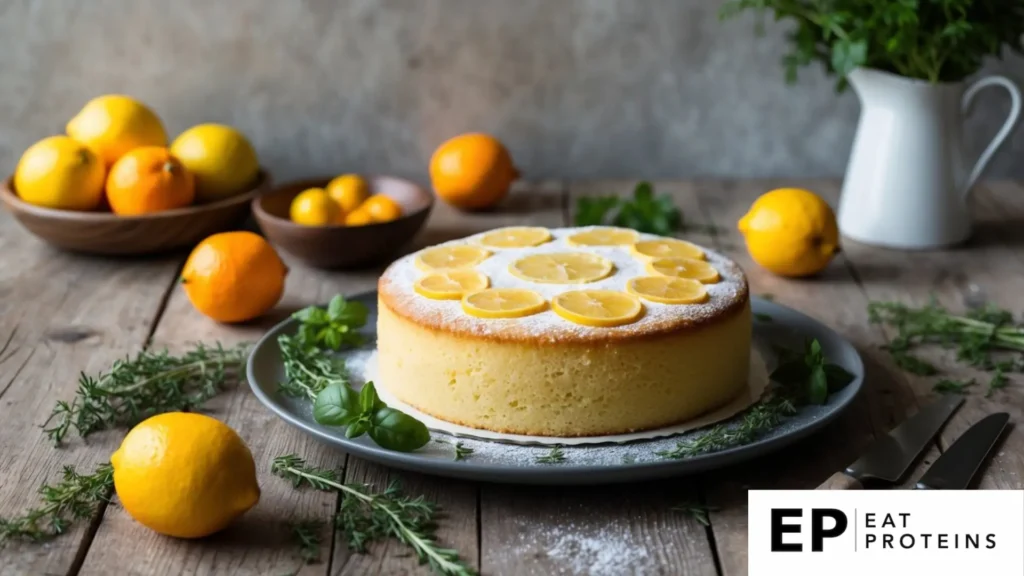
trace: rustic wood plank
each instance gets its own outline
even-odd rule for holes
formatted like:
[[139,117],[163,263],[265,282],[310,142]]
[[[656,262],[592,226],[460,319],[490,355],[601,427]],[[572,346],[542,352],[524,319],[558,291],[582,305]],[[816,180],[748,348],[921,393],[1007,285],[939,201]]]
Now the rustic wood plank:
[[[712,527],[724,575],[747,574],[747,489],[812,489],[855,460],[873,438],[888,431],[915,409],[916,401],[905,380],[878,350],[878,345],[884,341],[880,332],[867,324],[866,299],[840,256],[820,275],[812,279],[796,280],[777,277],[756,265],[748,256],[736,223],[756,197],[773,188],[795,185],[818,191],[835,185],[830,182],[747,181],[743,182],[705,182],[666,189],[684,206],[693,206],[692,196],[696,195],[698,212],[720,233],[707,239],[739,262],[746,272],[754,294],[770,294],[780,303],[802,311],[830,326],[849,339],[860,351],[869,375],[864,392],[844,416],[813,437],[783,451],[732,469],[727,469],[708,475],[705,483],[712,487],[707,500],[718,509],[711,514]],[[779,474],[764,474],[765,468],[786,471]]]
[[[346,481],[361,482],[380,487],[397,478],[405,491],[411,494],[421,494],[439,504],[447,515],[439,527],[438,536],[443,545],[457,549],[467,563],[480,568],[480,543],[478,531],[478,488],[476,484],[401,472],[353,458],[346,474]],[[424,233],[418,238],[414,248],[427,246],[498,227],[520,225],[559,226],[562,222],[564,187],[560,182],[520,182],[514,186],[507,200],[498,208],[490,212],[462,213],[440,202],[435,207]],[[372,544],[367,555],[353,554],[344,543],[344,538],[338,535],[335,543],[332,573],[349,575],[429,573],[428,567],[418,565],[418,561],[406,546],[393,542]]]
[[[700,494],[693,482],[660,482],[637,485],[618,485],[599,487],[557,489],[486,486],[481,489],[481,567],[485,574],[716,574],[715,562],[705,529],[696,519],[670,509],[684,501],[700,501]],[[627,194],[632,192],[633,182],[595,182],[570,186],[566,215],[570,216],[576,199],[584,195]]]
[[[1011,184],[995,184],[981,187],[975,194],[973,205],[978,226],[975,235],[966,246],[934,251],[908,253],[881,249],[850,242],[846,252],[868,297],[873,300],[896,301],[918,305],[925,304],[932,298],[953,311],[988,302],[1012,311],[1018,319],[1024,311],[1019,295],[1024,291],[1024,263],[1019,254],[1020,224],[1024,217],[1024,204],[1020,199],[1021,187]],[[986,398],[986,385],[992,375],[968,367],[956,359],[955,353],[935,349],[918,355],[939,367],[943,374],[930,377],[907,375],[907,380],[919,397],[934,396],[933,387],[940,378],[975,379],[979,384],[968,390],[968,400],[952,419],[940,437],[941,446],[947,447],[971,425],[992,412],[1008,411],[1013,421],[1020,422],[1024,416],[1024,389],[1020,375],[1009,375],[1011,383],[1009,387]],[[1020,489],[1024,484],[1024,431],[1014,426],[988,464],[988,472],[982,476],[978,487]],[[896,333],[887,327],[885,331],[890,337]]]
[[[145,343],[183,256],[128,260],[99,259],[54,251],[21,229],[7,213],[0,213],[0,250],[4,255],[0,276],[0,390],[0,516],[16,516],[38,501],[37,488],[41,483],[58,481],[62,465],[73,464],[83,473],[108,460],[119,441],[122,432],[98,433],[86,442],[70,437],[65,448],[55,449],[40,428],[57,401],[72,399],[80,372],[93,373],[106,369],[117,359],[138,350]],[[1,553],[0,574],[62,574],[73,570],[88,546],[92,533],[90,522],[79,522],[67,533],[46,544],[9,544]]]

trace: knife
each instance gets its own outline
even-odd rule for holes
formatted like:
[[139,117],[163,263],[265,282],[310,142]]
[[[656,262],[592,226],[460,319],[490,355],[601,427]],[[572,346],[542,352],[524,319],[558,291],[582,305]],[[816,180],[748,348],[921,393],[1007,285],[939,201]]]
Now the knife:
[[947,396],[924,407],[913,416],[895,428],[890,433],[875,440],[861,457],[843,471],[836,473],[816,489],[822,490],[847,490],[864,488],[865,481],[877,481],[895,484],[899,482],[949,418],[965,400],[962,396]]
[[916,484],[915,489],[937,489],[960,490],[966,489],[993,447],[1001,436],[1009,420],[1009,413],[997,413],[988,416],[973,425],[956,440],[931,466]]

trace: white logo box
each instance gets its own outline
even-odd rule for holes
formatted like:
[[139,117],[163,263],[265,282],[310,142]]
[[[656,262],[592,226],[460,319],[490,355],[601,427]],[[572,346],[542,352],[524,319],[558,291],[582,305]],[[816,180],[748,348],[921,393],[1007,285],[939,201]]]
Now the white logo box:
[[919,490],[819,491],[754,491],[749,492],[748,520],[749,576],[946,576],[1024,576],[1024,491],[941,491]]

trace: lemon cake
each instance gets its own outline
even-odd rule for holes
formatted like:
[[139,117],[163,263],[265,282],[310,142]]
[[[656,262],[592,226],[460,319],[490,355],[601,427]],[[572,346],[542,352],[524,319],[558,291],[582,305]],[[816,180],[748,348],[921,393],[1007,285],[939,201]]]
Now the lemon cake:
[[748,285],[740,266],[718,253],[684,241],[608,227],[550,229],[519,227],[499,229],[428,248],[395,261],[379,279],[378,350],[377,384],[402,401],[435,418],[471,427],[506,433],[562,437],[600,436],[652,429],[680,423],[723,406],[747,389],[752,327]]

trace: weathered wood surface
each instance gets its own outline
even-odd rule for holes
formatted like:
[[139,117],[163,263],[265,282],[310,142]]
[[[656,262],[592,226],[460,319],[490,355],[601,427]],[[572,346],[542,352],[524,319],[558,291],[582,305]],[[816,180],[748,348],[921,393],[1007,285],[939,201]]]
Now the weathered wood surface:
[[[375,544],[365,556],[349,552],[341,536],[325,533],[321,563],[303,566],[287,529],[289,522],[330,518],[339,503],[332,495],[298,490],[268,473],[272,457],[295,451],[321,466],[346,467],[345,479],[379,485],[398,478],[406,490],[435,500],[447,510],[438,537],[485,574],[747,574],[746,491],[751,488],[814,488],[855,459],[871,439],[886,432],[932,397],[936,377],[913,376],[898,370],[880,347],[893,335],[889,329],[868,324],[866,308],[870,300],[897,300],[920,304],[932,297],[955,309],[990,302],[1023,314],[1024,258],[1019,249],[1024,242],[1024,187],[1010,183],[989,184],[976,194],[978,233],[968,246],[950,250],[915,253],[888,251],[850,243],[822,276],[806,280],[784,280],[759,269],[747,256],[734,224],[758,194],[784,184],[811,188],[834,203],[839,190],[836,181],[657,182],[657,192],[672,194],[692,227],[679,235],[716,248],[737,259],[749,275],[753,294],[772,294],[777,301],[815,316],[853,341],[869,366],[866,392],[846,415],[817,435],[793,447],[738,467],[674,481],[579,489],[522,487],[461,482],[399,472],[364,462],[312,441],[267,412],[244,386],[210,403],[206,410],[229,423],[245,438],[256,457],[262,496],[258,506],[225,532],[197,542],[168,539],[140,528],[113,500],[91,523],[78,523],[69,533],[45,545],[13,543],[0,550],[0,574],[427,574],[405,547],[391,543]],[[63,463],[87,469],[110,458],[124,431],[99,434],[85,442],[71,437],[64,449],[53,449],[40,428],[56,400],[72,397],[79,371],[96,372],[147,344],[177,350],[194,341],[250,342],[290,311],[334,295],[372,289],[380,270],[323,272],[292,265],[285,297],[272,316],[246,326],[220,326],[196,314],[174,281],[185,255],[139,260],[103,260],[53,251],[27,234],[6,214],[0,214],[0,249],[5,256],[0,271],[0,515],[13,515],[33,502],[38,484],[56,479]],[[426,245],[510,224],[568,225],[576,199],[584,195],[629,194],[633,182],[520,184],[501,211],[466,215],[439,204],[415,246]],[[950,355],[937,351],[923,356],[943,367],[945,377],[978,378],[966,403],[916,469],[912,479],[969,425],[992,411],[1007,410],[1016,423],[1024,418],[1024,378],[1010,374],[1010,385],[986,398],[986,375],[958,367]],[[983,488],[1024,488],[1024,431],[1014,426],[995,451],[978,484]],[[704,502],[712,508],[709,528],[673,507],[684,502]]]

